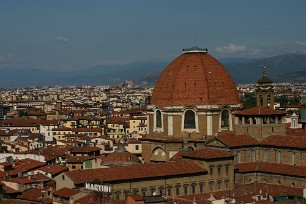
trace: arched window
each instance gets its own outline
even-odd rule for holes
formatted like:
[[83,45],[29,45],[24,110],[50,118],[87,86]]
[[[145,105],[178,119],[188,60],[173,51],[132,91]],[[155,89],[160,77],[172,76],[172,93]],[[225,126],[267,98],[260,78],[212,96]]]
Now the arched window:
[[160,110],[156,110],[155,118],[156,124],[156,128],[162,128],[162,122],[161,111]]
[[188,110],[185,112],[184,123],[184,129],[194,129],[196,128],[195,115],[194,111],[190,110]]
[[222,111],[221,116],[221,128],[224,128],[229,127],[229,110],[226,110],[226,109]]
[[264,96],[260,95],[260,106],[263,106],[263,97]]
[[267,106],[270,107],[271,103],[271,96],[269,94],[267,97]]

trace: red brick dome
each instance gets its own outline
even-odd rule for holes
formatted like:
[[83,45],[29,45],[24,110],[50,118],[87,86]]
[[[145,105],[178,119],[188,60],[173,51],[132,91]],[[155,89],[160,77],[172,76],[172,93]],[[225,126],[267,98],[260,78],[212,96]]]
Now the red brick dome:
[[219,104],[223,105],[230,104],[240,104],[239,99],[235,84],[229,73],[227,71],[222,64],[210,55],[205,50],[195,47],[188,50],[183,54],[179,56],[167,66],[165,70],[163,71],[154,88],[152,96],[151,104],[161,108],[165,106],[188,105],[206,105]]

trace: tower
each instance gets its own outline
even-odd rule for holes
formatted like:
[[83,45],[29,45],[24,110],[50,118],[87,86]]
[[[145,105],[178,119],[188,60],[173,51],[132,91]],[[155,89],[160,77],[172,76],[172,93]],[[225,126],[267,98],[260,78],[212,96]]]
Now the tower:
[[257,81],[256,97],[257,103],[256,101],[257,107],[263,107],[267,108],[274,109],[274,93],[273,88],[272,81],[267,75],[267,70],[265,66],[264,65],[262,77]]

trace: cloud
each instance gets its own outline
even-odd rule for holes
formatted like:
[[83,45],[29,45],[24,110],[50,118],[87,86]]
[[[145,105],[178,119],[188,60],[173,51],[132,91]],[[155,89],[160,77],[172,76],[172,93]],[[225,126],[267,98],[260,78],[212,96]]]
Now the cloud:
[[227,46],[216,48],[216,51],[220,53],[228,54],[243,53],[246,51],[246,46],[244,45],[236,45],[232,43],[231,43]]
[[299,46],[306,46],[306,41],[296,41],[295,43]]
[[69,43],[69,39],[67,37],[59,36],[55,36],[57,37],[53,37],[52,39],[57,42],[62,43]]

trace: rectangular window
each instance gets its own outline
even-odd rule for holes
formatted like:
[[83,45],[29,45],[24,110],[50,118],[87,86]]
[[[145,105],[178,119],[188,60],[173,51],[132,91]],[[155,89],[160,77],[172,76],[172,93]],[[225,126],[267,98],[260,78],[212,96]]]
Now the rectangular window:
[[192,187],[192,194],[195,194],[196,192],[196,184],[192,184],[191,189]]
[[221,182],[218,182],[218,190],[222,189],[221,188]]
[[296,165],[296,153],[294,151],[292,154],[292,165]]
[[92,168],[92,161],[91,160],[87,160],[86,162],[85,160],[85,168],[90,169]]
[[228,189],[229,189],[229,181],[225,181],[225,188]]
[[255,162],[255,158],[256,160],[255,156],[255,152],[256,151],[252,150],[250,152],[250,160],[251,162]]
[[215,167],[211,166],[209,168],[210,171],[210,175],[213,176],[213,168]]
[[188,193],[188,185],[184,185],[184,194],[187,195]]
[[171,196],[172,191],[172,187],[168,186],[170,187],[167,187],[167,195],[170,196]]
[[230,174],[229,173],[229,166],[226,166],[225,170],[226,168],[226,175]]
[[211,191],[215,190],[214,189],[214,182],[210,182],[209,185],[210,192]]
[[200,193],[203,193],[204,191],[204,183],[200,183],[199,187],[200,185]]
[[180,187],[178,186],[176,186],[176,195],[180,195]]
[[277,163],[281,163],[282,161],[282,155],[281,151],[278,151],[277,154]]
[[163,192],[164,194],[163,188],[159,188],[159,195],[163,195]]
[[221,174],[221,166],[218,166],[218,176],[222,175]]
[[268,160],[268,150],[265,150],[264,153],[264,162],[267,162]]

